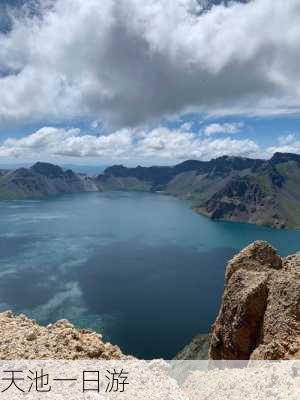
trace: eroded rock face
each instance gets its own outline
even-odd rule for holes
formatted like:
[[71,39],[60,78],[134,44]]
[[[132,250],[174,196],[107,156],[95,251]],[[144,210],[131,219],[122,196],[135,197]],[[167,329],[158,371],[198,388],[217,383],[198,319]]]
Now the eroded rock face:
[[107,168],[96,180],[96,184],[101,190],[120,189],[155,191],[161,191],[182,198],[191,200],[195,211],[216,220],[237,221],[270,226],[279,229],[300,227],[300,214],[294,211],[299,202],[300,194],[299,178],[300,174],[300,155],[285,153],[275,153],[270,160],[264,160],[224,156],[208,161],[189,160],[172,167],[144,167],[128,168],[119,165]]
[[225,359],[235,360],[258,359],[281,359],[300,358],[300,254],[281,259],[273,248],[267,242],[257,241],[243,250],[230,261],[227,267],[225,289],[221,308],[213,328],[213,333],[208,358],[220,360]]
[[104,343],[100,335],[92,331],[83,329],[79,330],[66,320],[59,321],[46,327],[39,326],[35,321],[29,319],[24,315],[15,316],[9,311],[4,313],[0,313],[0,359],[5,360],[27,359],[34,360],[47,359],[56,360],[60,359],[69,360],[98,359],[110,360],[111,359],[124,359],[126,358],[118,347],[108,343]]

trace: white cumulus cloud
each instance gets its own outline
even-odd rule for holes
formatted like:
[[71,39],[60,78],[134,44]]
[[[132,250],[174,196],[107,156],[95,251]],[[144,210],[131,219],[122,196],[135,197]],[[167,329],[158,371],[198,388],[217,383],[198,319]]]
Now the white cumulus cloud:
[[231,2],[229,6],[218,6],[205,13],[200,13],[198,0],[55,0],[42,3],[40,16],[25,15],[15,18],[12,31],[8,34],[0,36],[0,127],[12,123],[19,124],[25,121],[64,120],[87,117],[91,121],[100,120],[116,129],[143,124],[147,121],[187,111],[197,111],[211,115],[243,113],[261,115],[300,112],[300,71],[298,67],[300,55],[300,13],[299,0],[258,0],[243,4]]
[[289,135],[279,137],[278,140],[278,144],[274,146],[270,146],[267,150],[267,155],[271,155],[277,152],[288,153],[293,153],[300,154],[300,141],[299,137],[296,136],[296,134],[287,134]]
[[236,122],[232,123],[213,123],[207,126],[203,129],[204,135],[209,136],[222,133],[229,134],[233,134],[238,132],[244,127],[244,123],[240,122]]
[[112,158],[117,157],[131,150],[133,136],[131,131],[125,129],[117,131],[108,135],[95,136],[81,133],[80,129],[68,129],[68,130],[50,127],[44,127],[36,132],[23,138],[19,139],[9,138],[0,147],[0,156],[16,156],[21,157],[33,154],[60,156],[82,157],[109,156]]
[[0,157],[12,158],[16,157],[42,159],[59,156],[66,157],[97,157],[100,161],[111,162],[129,160],[141,160],[147,163],[172,163],[188,159],[199,159],[206,160],[224,155],[257,157],[260,153],[260,147],[253,141],[248,139],[242,140],[236,140],[229,137],[218,139],[202,138],[194,132],[179,130],[171,130],[165,127],[160,127],[146,131],[142,131],[134,129],[121,129],[106,135],[94,135],[86,134],[77,129],[62,129],[51,127],[44,127],[36,132],[21,139],[9,138],[0,145]]

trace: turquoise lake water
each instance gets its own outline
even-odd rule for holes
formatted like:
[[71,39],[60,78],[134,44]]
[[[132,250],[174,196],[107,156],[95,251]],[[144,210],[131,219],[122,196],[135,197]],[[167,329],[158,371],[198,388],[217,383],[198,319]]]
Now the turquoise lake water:
[[223,291],[223,281],[226,262],[240,249],[254,240],[261,239],[267,240],[275,246],[281,255],[287,255],[300,250],[300,231],[279,230],[238,223],[214,222],[193,212],[187,203],[178,199],[158,194],[117,192],[71,195],[39,201],[18,201],[0,202],[0,309],[24,313],[44,324],[63,318],[69,319],[78,326],[95,329],[103,334],[105,338],[118,345],[126,352],[144,358],[164,357],[171,358],[198,333],[208,332],[216,316]]

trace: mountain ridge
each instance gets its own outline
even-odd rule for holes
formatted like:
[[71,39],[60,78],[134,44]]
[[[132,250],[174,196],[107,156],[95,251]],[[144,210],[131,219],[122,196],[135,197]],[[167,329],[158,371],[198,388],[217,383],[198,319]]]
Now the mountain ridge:
[[60,167],[49,163],[38,162],[29,168],[19,168],[15,170],[0,170],[0,200],[8,200],[34,198],[41,198],[63,194],[71,193],[97,191],[98,189],[92,179],[86,175],[74,173],[72,170],[64,170]]
[[289,153],[275,153],[270,160],[225,156],[207,161],[188,160],[173,167],[143,167],[129,168],[119,165],[110,167],[97,177],[97,183],[102,190],[113,189],[119,189],[159,191],[179,197],[191,200],[194,210],[212,219],[245,222],[271,226],[277,228],[300,228],[300,155]]
[[247,158],[243,157],[223,156],[209,161],[187,160],[174,166],[128,167],[121,165],[114,165],[105,169],[103,173],[95,177],[90,177],[85,174],[76,173],[69,169],[65,170],[52,164],[39,162],[28,168],[19,168],[13,171],[7,170],[0,170],[0,199],[13,199],[40,198],[68,193],[97,191],[120,190],[159,192],[189,200],[195,212],[202,214],[214,220],[237,221],[271,226],[275,228],[300,228],[300,155],[289,153],[276,153],[268,160]]

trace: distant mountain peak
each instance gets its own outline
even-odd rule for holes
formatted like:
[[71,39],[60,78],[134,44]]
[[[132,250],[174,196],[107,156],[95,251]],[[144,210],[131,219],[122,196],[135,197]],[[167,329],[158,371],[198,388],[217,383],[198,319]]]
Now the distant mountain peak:
[[30,169],[39,174],[47,177],[50,178],[62,177],[64,174],[64,172],[62,168],[56,165],[50,163],[42,162],[36,162]]
[[174,166],[156,166],[146,167],[140,166],[128,168],[122,165],[116,165],[105,169],[104,173],[93,178],[78,174],[69,169],[65,171],[60,167],[50,163],[38,162],[28,169],[24,168],[4,173],[0,172],[0,199],[43,197],[65,193],[71,193],[91,191],[124,190],[162,192],[191,200],[195,210],[212,218],[233,221],[240,221],[268,225],[278,228],[292,227],[300,227],[299,201],[300,197],[300,155],[276,152],[270,160],[225,155],[208,161],[192,160],[187,160]]
[[287,153],[275,152],[270,161],[274,164],[286,162],[291,161],[295,161],[300,163],[300,155],[292,153]]

